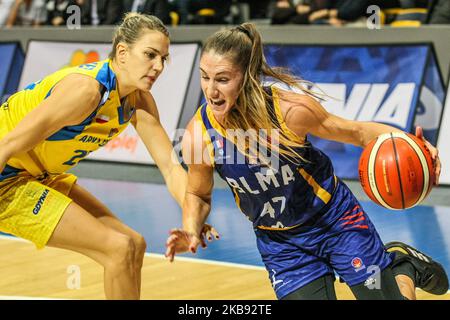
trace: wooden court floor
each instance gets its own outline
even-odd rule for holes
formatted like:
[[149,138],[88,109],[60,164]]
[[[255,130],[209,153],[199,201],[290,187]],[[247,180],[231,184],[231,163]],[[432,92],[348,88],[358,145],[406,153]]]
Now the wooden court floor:
[[[103,269],[90,259],[79,254],[64,250],[49,248],[37,251],[32,243],[9,237],[0,236],[0,250],[1,254],[0,263],[0,299],[104,299],[103,286]],[[142,299],[163,300],[190,300],[194,299],[217,300],[273,300],[275,297],[265,271],[261,267],[257,267],[210,262],[187,258],[180,258],[171,264],[162,255],[147,255],[145,259],[142,274]],[[339,299],[355,299],[350,291],[342,284],[336,282],[337,295]],[[450,300],[450,294],[439,296],[434,296],[418,290],[418,299],[429,299]]]

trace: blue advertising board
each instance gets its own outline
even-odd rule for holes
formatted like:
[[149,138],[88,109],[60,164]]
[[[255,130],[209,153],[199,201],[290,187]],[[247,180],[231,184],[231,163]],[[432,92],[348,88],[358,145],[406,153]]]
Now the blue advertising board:
[[437,143],[440,120],[442,116],[445,97],[445,90],[442,77],[435,57],[434,51],[430,50],[428,53],[427,62],[425,69],[423,84],[421,88],[415,119],[415,125],[419,125],[423,128],[425,137],[434,145]]
[[[312,90],[319,92],[323,91],[327,96],[322,104],[330,112],[344,118],[362,121],[374,121],[387,124],[413,133],[416,125],[424,125],[425,137],[432,143],[436,144],[438,123],[441,115],[444,94],[443,85],[435,59],[434,53],[429,44],[412,45],[324,45],[316,46],[294,45],[265,45],[265,54],[269,65],[289,68],[292,73],[315,84]],[[310,136],[310,141],[331,157],[337,174],[340,178],[357,179],[359,157],[363,149],[351,145],[325,140]]]
[[17,90],[24,62],[24,54],[19,43],[0,43],[0,103],[4,101]]

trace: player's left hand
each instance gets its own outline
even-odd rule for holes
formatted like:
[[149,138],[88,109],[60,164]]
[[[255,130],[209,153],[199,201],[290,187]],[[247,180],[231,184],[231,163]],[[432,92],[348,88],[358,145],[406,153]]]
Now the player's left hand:
[[418,126],[416,128],[415,136],[424,141],[426,148],[430,151],[432,159],[433,159],[433,163],[435,171],[435,180],[434,184],[436,187],[439,183],[439,178],[441,171],[441,164],[440,159],[438,154],[439,152],[437,148],[435,147],[425,139],[423,135],[423,131],[422,127]]
[[176,254],[185,252],[189,251],[192,253],[196,253],[197,247],[201,244],[201,240],[198,236],[179,228],[175,228],[170,230],[169,236],[166,242],[166,251],[165,255],[172,263]]

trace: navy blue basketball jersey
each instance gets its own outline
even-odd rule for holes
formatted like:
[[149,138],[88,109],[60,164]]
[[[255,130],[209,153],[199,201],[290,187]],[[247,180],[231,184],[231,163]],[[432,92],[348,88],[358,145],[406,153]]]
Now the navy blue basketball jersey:
[[[274,168],[250,162],[227,137],[226,130],[215,119],[210,107],[205,104],[199,108],[196,114],[196,119],[202,123],[204,138],[208,147],[214,167],[222,178],[227,182],[233,193],[238,206],[253,224],[255,228],[267,230],[288,230],[299,226],[318,214],[330,201],[337,184],[337,180],[330,159],[322,152],[314,147],[310,142],[306,141],[303,147],[294,150],[305,160],[295,164],[280,155],[279,164]],[[266,104],[273,111],[268,114],[273,114],[283,131],[290,135],[295,134],[288,129],[283,119],[279,103],[278,87],[272,86],[265,89],[271,97]]]

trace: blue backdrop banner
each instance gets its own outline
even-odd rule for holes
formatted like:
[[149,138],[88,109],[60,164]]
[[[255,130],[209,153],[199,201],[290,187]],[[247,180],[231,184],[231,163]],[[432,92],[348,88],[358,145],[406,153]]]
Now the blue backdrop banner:
[[440,120],[442,116],[445,96],[445,90],[442,77],[439,69],[437,63],[433,50],[429,50],[428,55],[426,69],[424,76],[424,81],[420,91],[418,106],[416,112],[415,125],[419,125],[423,128],[425,137],[434,145],[436,145],[438,136]]
[[[390,125],[413,133],[415,124],[426,124],[426,137],[435,144],[437,127],[431,118],[430,113],[440,113],[442,109],[443,87],[432,50],[428,44],[423,45],[391,45],[345,46],[265,45],[265,52],[268,63],[272,66],[288,67],[292,73],[314,83],[313,91],[324,92],[327,96],[322,104],[329,112],[348,119],[363,121],[375,121]],[[310,136],[310,141],[328,155],[332,159],[337,175],[343,178],[358,179],[358,163],[362,148]],[[426,92],[420,107],[418,98]],[[420,117],[416,118],[416,109],[420,110]],[[426,104],[431,102],[435,104],[429,108]]]
[[0,98],[0,102],[6,101],[7,98],[16,91],[18,86],[24,62],[24,54],[21,48],[19,43],[0,43]]

